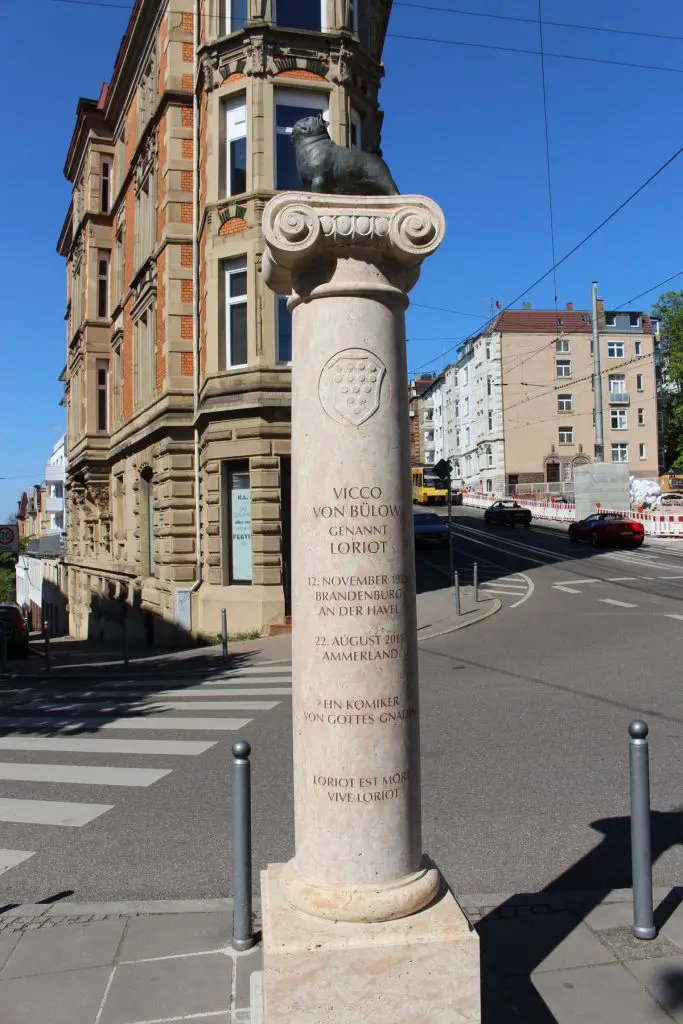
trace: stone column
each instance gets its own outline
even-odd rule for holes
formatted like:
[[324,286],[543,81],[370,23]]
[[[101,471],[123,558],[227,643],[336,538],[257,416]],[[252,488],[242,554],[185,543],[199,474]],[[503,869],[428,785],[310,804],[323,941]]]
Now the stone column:
[[419,196],[366,197],[287,193],[270,200],[262,217],[266,246],[263,269],[268,286],[289,298],[293,319],[292,422],[292,566],[294,782],[296,854],[280,873],[280,888],[290,906],[315,917],[352,922],[390,921],[416,912],[433,901],[439,887],[439,872],[422,858],[415,581],[404,316],[408,292],[417,280],[423,259],[437,249],[446,231],[443,215],[434,202]]

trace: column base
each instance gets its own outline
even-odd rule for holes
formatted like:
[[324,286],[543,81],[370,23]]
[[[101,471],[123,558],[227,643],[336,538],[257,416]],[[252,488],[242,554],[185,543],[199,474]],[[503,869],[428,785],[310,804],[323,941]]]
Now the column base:
[[438,894],[441,882],[439,872],[430,862],[426,862],[418,871],[385,885],[351,885],[315,883],[301,875],[294,859],[281,867],[279,883],[283,896],[293,909],[314,917],[335,921],[364,923],[390,921],[411,915],[429,905]]
[[295,911],[285,899],[281,889],[282,865],[271,865],[261,876],[263,927],[264,987],[264,1024],[317,1024],[321,1021],[333,1021],[337,1024],[360,1024],[371,1019],[374,1024],[414,1024],[415,1020],[437,1021],[441,1024],[477,1024],[481,1021],[479,939],[443,882],[439,898],[424,910],[399,920],[363,923],[325,920]]

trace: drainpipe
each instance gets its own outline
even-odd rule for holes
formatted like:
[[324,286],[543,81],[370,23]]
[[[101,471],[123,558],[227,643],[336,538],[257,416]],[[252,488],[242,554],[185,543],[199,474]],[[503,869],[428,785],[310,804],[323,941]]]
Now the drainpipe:
[[199,102],[198,89],[199,63],[198,59],[199,37],[199,0],[193,0],[193,50],[194,54],[193,79],[193,161],[194,165],[193,186],[193,229],[192,252],[193,284],[193,362],[194,463],[196,574],[190,593],[196,592],[200,587],[202,580],[201,526],[200,474],[199,463],[199,431],[196,423],[199,404],[200,367],[199,362],[199,318],[198,314],[199,296],[199,246],[198,237],[199,215]]

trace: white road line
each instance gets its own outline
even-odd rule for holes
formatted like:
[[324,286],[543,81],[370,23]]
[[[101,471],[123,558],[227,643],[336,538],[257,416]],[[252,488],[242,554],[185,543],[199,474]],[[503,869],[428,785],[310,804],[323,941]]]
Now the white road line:
[[638,605],[617,600],[608,598],[599,599],[602,603],[606,603],[611,605],[620,607],[625,608],[637,608]]
[[164,770],[139,768],[33,763],[7,762],[0,764],[0,780],[95,785],[138,787],[148,787],[170,773],[170,769]]
[[175,756],[199,756],[216,745],[216,741],[200,741],[180,740],[176,741],[158,740],[128,740],[101,738],[15,736],[13,737],[0,737],[0,750],[7,750],[57,752],[62,753],[69,752],[95,754],[121,754]]
[[0,798],[0,821],[11,823],[38,824],[81,827],[111,809],[115,805],[74,803],[61,801],[26,800],[6,798]]
[[512,609],[516,608],[530,598],[534,592],[535,588],[535,584],[531,578],[525,574],[521,573],[519,575],[526,581],[528,589],[526,594],[518,601],[512,604],[510,607]]
[[553,582],[552,586],[575,586],[581,584],[603,582],[602,580],[595,578],[576,579],[572,578],[572,579],[557,581]]
[[[201,683],[192,682],[188,689],[203,686],[219,686],[228,688],[233,686],[254,687],[261,685],[268,686],[282,685],[291,682],[291,673],[289,676],[233,680],[216,677]],[[94,686],[90,692],[99,692],[103,689],[113,692],[119,692],[134,691],[140,689],[158,690],[160,684],[171,682],[171,680],[156,682],[143,681],[137,682],[128,681],[124,682],[118,682],[104,681]]]
[[[133,713],[143,714],[147,711],[153,711],[158,712],[165,709],[185,710],[256,711],[267,711],[277,706],[280,701],[213,701],[195,700],[190,702],[164,699],[160,694],[157,698],[144,698],[131,702],[131,709]],[[83,702],[79,701],[71,704],[57,703],[46,706],[45,702],[31,706],[29,710],[31,714],[67,714],[79,715],[99,712],[104,713],[101,708],[85,706]],[[196,695],[200,697],[205,695]]]
[[194,683],[186,687],[178,687],[159,689],[157,684],[145,682],[140,682],[133,685],[121,686],[110,683],[103,683],[89,690],[79,693],[79,698],[93,697],[98,699],[105,694],[116,696],[126,694],[134,696],[136,692],[150,691],[154,693],[167,693],[180,694],[194,692],[207,692],[210,688],[227,695],[235,694],[240,696],[273,694],[278,695],[291,691],[291,680],[279,680],[280,684],[290,683],[288,687],[267,685],[263,687],[259,686],[260,681],[244,684],[223,682],[215,680],[202,683]]
[[110,721],[103,722],[101,718],[93,717],[48,718],[30,715],[13,718],[0,717],[0,728],[13,728],[64,730],[88,730],[109,729],[122,731],[137,730],[181,731],[185,730],[234,731],[240,730],[250,723],[253,719],[231,718],[168,717],[161,715],[153,715],[138,717],[124,717]]
[[[201,684],[200,686],[184,689],[167,690],[155,692],[156,697],[165,699],[169,697],[186,697],[190,698],[246,696],[251,697],[274,697],[291,695],[292,687],[244,688],[213,687],[209,684]],[[94,693],[79,694],[79,700],[101,700],[106,697],[119,697],[121,693],[114,691],[103,691]],[[133,693],[128,695],[134,697]]]
[[183,701],[160,699],[163,704],[175,710],[195,710],[248,711],[268,711],[279,705],[280,701],[212,701],[196,700],[189,704]]
[[568,586],[561,584],[552,584],[553,588],[559,591],[572,594],[582,594],[581,590]]
[[667,618],[668,617],[677,620],[683,621],[683,615],[679,614],[667,613],[665,613]]
[[35,855],[35,851],[24,851],[4,849],[0,849],[0,874],[19,864]]
[[627,576],[629,577],[614,577],[606,578],[604,582],[618,582],[633,581],[641,579],[648,579],[645,577]]
[[265,677],[284,675],[291,675],[292,671],[292,664],[280,666],[268,664],[263,666],[253,666],[232,670],[227,669],[220,677],[240,678],[245,676],[259,675]]
[[483,584],[479,589],[489,593],[503,594],[510,596],[520,596],[526,588],[524,590],[501,587],[488,584]]

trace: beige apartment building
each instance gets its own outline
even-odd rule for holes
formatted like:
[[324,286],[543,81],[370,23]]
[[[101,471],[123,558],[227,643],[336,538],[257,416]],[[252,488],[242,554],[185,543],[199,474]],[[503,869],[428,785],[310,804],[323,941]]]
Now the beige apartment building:
[[71,632],[77,636],[102,635],[119,628],[123,614],[151,643],[186,633],[210,635],[219,631],[221,607],[227,608],[230,633],[260,630],[282,621],[289,610],[289,501],[291,330],[286,301],[266,289],[260,274],[263,245],[260,220],[266,202],[277,190],[299,188],[290,133],[296,119],[320,112],[337,143],[371,149],[379,146],[381,122],[378,100],[390,0],[212,0],[195,8],[190,0],[141,0],[135,5],[110,78],[97,100],[80,100],[65,167],[74,195],[57,245],[67,264],[67,366],[64,379],[68,417],[68,547],[66,575]]
[[[575,466],[595,460],[592,317],[589,310],[574,310],[570,303],[565,310],[508,310],[497,316],[490,331],[500,345],[505,473],[507,489],[529,484],[564,485],[571,489]],[[626,464],[635,477],[654,478],[658,477],[658,429],[655,354],[657,337],[648,313],[632,311],[605,311],[603,302],[598,303],[598,316],[603,414],[604,461]]]

